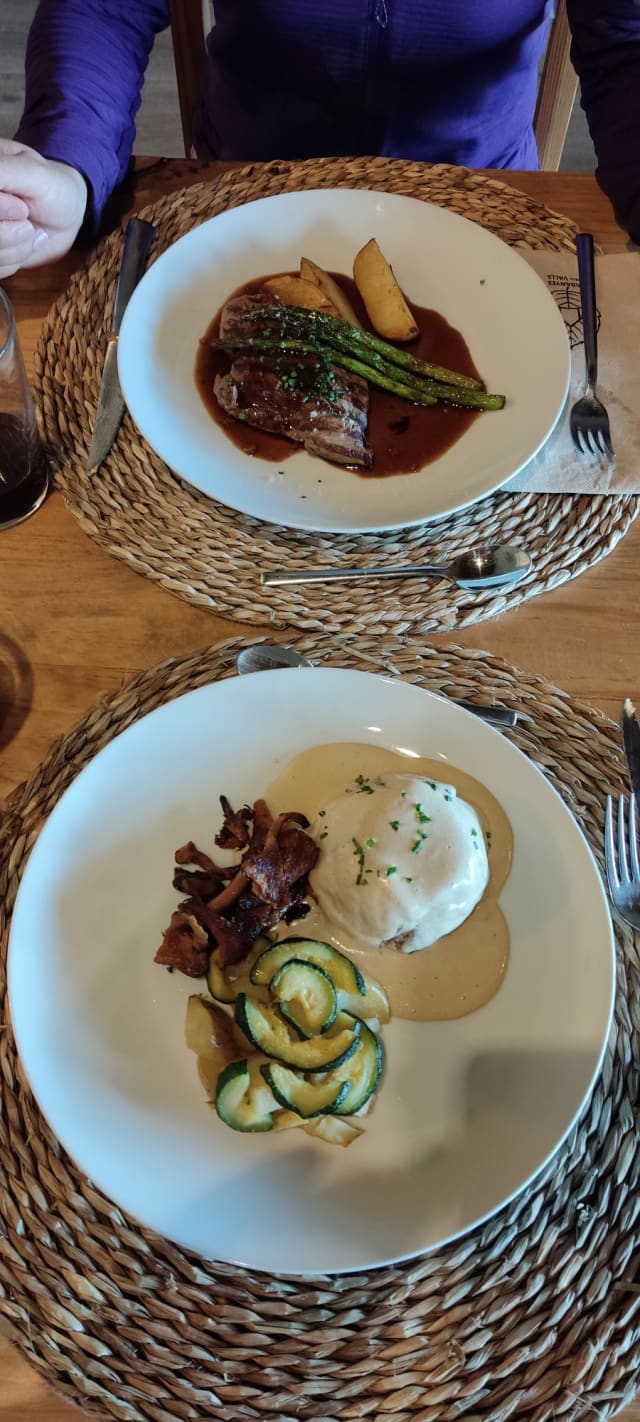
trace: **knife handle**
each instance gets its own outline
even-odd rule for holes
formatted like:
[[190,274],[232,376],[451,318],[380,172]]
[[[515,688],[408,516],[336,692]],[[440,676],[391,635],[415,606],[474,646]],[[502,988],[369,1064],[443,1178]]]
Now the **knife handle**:
[[135,217],[129,220],[126,231],[122,262],[116,289],[112,319],[112,333],[117,336],[126,307],[133,292],[144,272],[148,253],[157,235],[155,227],[150,223],[142,219]]
[[595,269],[593,236],[589,233],[578,233],[575,239],[578,267],[585,355],[587,370],[587,380],[590,385],[595,386],[597,382],[597,314],[595,290]]

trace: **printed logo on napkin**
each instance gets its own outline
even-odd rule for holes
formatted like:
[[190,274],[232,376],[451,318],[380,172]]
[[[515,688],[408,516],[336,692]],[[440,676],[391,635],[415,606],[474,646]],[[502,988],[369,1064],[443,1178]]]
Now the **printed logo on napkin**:
[[569,432],[569,409],[585,390],[584,340],[576,255],[569,252],[556,253],[521,249],[521,254],[546,283],[565,320],[571,351],[571,387],[565,412],[541,453],[509,483],[509,489],[531,492],[640,494],[640,434],[639,365],[637,351],[637,332],[640,326],[640,252],[596,256],[596,291],[598,314],[598,393],[609,413],[612,442],[616,452],[615,463],[577,453]]

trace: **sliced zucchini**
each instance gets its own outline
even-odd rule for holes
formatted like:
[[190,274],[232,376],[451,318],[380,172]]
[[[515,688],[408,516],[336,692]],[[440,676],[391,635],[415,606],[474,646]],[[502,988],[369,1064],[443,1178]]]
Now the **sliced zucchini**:
[[336,1110],[338,1105],[347,1095],[350,1089],[350,1081],[337,1079],[332,1072],[315,1081],[310,1081],[301,1074],[290,1069],[277,1062],[263,1064],[262,1073],[276,1100],[283,1108],[296,1112],[301,1118],[308,1119]]
[[331,1082],[349,1081],[348,1091],[338,1098],[337,1104],[333,1108],[333,1113],[340,1116],[349,1116],[361,1110],[369,1100],[379,1084],[383,1065],[383,1055],[380,1041],[364,1021],[360,1021],[360,1031],[355,1050],[347,1063],[338,1064],[330,1073]]
[[271,1092],[260,1073],[260,1062],[244,1059],[229,1063],[218,1077],[215,1099],[216,1110],[221,1120],[233,1129],[244,1133],[270,1131],[273,1127],[272,1111],[278,1107]]
[[301,1037],[308,1039],[327,1030],[334,1023],[337,1010],[337,999],[335,987],[328,973],[322,968],[315,964],[292,958],[279,968],[270,982],[270,991],[276,998],[281,1015]]
[[212,996],[217,1001],[231,1006],[235,1001],[238,992],[248,981],[247,974],[244,975],[244,979],[230,979],[220,966],[215,949],[211,954],[207,976],[207,985]]
[[319,966],[329,975],[336,989],[354,995],[364,995],[364,979],[353,962],[330,944],[301,937],[292,937],[269,947],[257,957],[250,973],[251,982],[255,984],[270,984],[277,971],[292,958]]
[[292,1037],[286,1024],[273,1008],[256,1001],[242,992],[235,1002],[235,1021],[255,1048],[266,1056],[280,1061],[284,1064],[316,1072],[321,1072],[347,1060],[356,1047],[361,1026],[359,1019],[346,1015],[339,1015],[332,1029],[321,1036],[306,1040],[297,1040]]
[[217,1001],[230,1006],[235,1002],[238,993],[249,989],[249,972],[252,965],[270,943],[264,936],[260,936],[252,946],[246,957],[239,962],[225,969],[221,967],[218,949],[214,949],[211,953],[207,975],[207,984],[212,997]]
[[364,977],[364,995],[360,996],[343,992],[338,992],[338,1005],[340,1010],[347,1012],[366,1020],[375,1019],[380,1023],[388,1023],[391,1015],[389,1001],[385,990],[376,980]]
[[322,1116],[302,1124],[305,1132],[328,1143],[344,1147],[348,1146],[363,1133],[362,1129],[343,1118],[335,1116]]

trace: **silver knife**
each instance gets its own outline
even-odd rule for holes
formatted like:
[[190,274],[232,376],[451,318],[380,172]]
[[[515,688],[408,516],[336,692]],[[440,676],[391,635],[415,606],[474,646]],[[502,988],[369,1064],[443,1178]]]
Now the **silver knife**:
[[157,235],[154,225],[135,216],[127,225],[122,259],[115,296],[110,333],[108,339],[94,426],[86,466],[88,474],[93,474],[103,462],[115,439],[123,416],[125,405],[119,381],[117,363],[117,344],[122,318],[129,300],[144,271],[149,250]]
[[626,698],[623,709],[622,718],[622,730],[624,747],[627,763],[631,788],[636,794],[640,794],[640,727],[637,720],[636,709],[630,699]]

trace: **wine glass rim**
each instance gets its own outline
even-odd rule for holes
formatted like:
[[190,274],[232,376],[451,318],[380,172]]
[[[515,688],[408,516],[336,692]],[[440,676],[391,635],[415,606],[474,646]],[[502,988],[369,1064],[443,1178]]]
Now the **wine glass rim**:
[[12,305],[4,289],[0,285],[0,306],[3,310],[6,316],[6,334],[3,341],[0,331],[0,359],[4,355],[12,340],[15,334],[15,318]]

